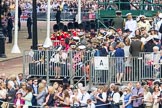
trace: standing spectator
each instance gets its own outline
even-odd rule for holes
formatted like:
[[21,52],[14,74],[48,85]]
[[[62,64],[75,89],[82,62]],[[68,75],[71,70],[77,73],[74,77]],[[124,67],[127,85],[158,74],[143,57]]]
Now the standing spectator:
[[20,6],[20,5],[19,3],[18,10],[18,29],[20,32],[21,28],[21,20],[20,22],[21,18],[20,20],[22,14],[22,10]]
[[125,24],[125,30],[130,29],[128,30],[132,31],[131,35],[134,35],[134,31],[135,31],[137,27],[137,23],[134,19],[133,21],[132,15],[133,14],[129,13],[127,15],[126,13],[127,19],[127,20]]
[[27,86],[26,91],[27,92],[26,96],[21,98],[21,99],[25,100],[25,102],[24,106],[29,107],[27,108],[32,108],[32,96],[33,98],[32,92],[32,88],[29,86]]
[[139,29],[143,27],[144,29],[145,27],[147,32],[150,30],[151,26],[148,20],[146,20],[146,16],[142,15],[139,16],[140,20],[137,24],[137,28]]
[[132,65],[131,62],[131,55],[129,51],[130,45],[130,39],[127,37],[125,37],[124,40],[124,44],[125,44],[124,48],[125,60],[125,64],[126,76],[125,74],[126,80],[129,80],[130,82],[131,78]]
[[36,95],[37,103],[38,106],[41,106],[44,101],[46,95],[46,91],[45,86],[43,83],[39,83],[38,92],[40,93]]
[[[162,40],[161,36],[162,38],[162,13],[158,13],[160,14],[158,15],[160,19],[157,23],[156,30],[159,31],[159,35],[158,33],[159,39],[161,39]],[[161,42],[162,44],[162,41]]]
[[[131,43],[130,46],[129,50],[131,55],[134,57],[138,57],[140,52],[144,51],[143,50],[143,44],[140,40],[140,39],[139,35],[138,37],[134,37],[134,38]],[[133,67],[132,67],[134,70],[132,74],[136,76],[132,76],[136,79],[134,80],[138,80],[137,76],[139,75],[139,69],[135,67],[138,67],[138,65],[140,61],[136,58],[134,58],[133,61]]]
[[107,56],[108,55],[108,51],[107,44],[106,42],[104,43],[103,43],[101,48],[100,51],[100,56]]
[[[61,50],[63,51],[60,51],[60,55],[61,65],[61,75],[67,75],[68,70],[67,65],[67,59],[68,55],[66,51],[65,50]],[[58,78],[59,78],[59,77],[58,76]]]
[[60,24],[61,17],[61,13],[60,6],[57,7],[56,20],[57,24]]
[[37,106],[37,101],[36,97],[38,94],[38,79],[36,78],[34,78],[32,87],[33,91],[32,104],[33,106]]
[[117,73],[117,83],[119,83],[120,84],[123,77],[124,67],[123,63],[124,65],[124,49],[123,51],[124,44],[125,43],[121,42],[117,45],[117,48],[115,54],[116,59]]
[[8,13],[8,19],[7,26],[8,36],[9,40],[8,43],[12,43],[12,35],[13,23],[11,15],[11,13]]
[[32,21],[30,13],[28,13],[27,24],[28,34],[28,38],[26,39],[31,39],[32,37],[31,29],[32,23]]
[[121,11],[116,11],[116,18],[113,19],[113,27],[116,29],[123,29],[124,27],[124,20],[121,15],[122,15]]
[[115,51],[115,46],[111,45],[109,47],[110,53],[110,57],[115,57],[115,53],[116,49]]
[[[7,98],[7,102],[12,103],[14,103],[15,96],[16,92],[14,88],[14,82],[12,81],[8,81],[8,85],[7,83],[8,89]],[[10,105],[9,108],[12,108],[12,105]]]
[[123,108],[133,108],[132,104],[131,95],[132,97],[131,90],[132,89],[127,88],[125,88],[124,97],[123,104]]
[[143,108],[142,103],[142,99],[144,92],[143,88],[141,86],[140,82],[137,82],[136,84],[136,88],[133,89],[132,92],[133,106],[135,108]]

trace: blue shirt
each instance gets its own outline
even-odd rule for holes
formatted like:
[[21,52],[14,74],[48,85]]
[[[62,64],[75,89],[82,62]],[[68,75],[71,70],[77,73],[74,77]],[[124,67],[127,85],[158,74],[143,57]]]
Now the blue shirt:
[[124,50],[121,48],[117,48],[115,53],[115,57],[124,57]]

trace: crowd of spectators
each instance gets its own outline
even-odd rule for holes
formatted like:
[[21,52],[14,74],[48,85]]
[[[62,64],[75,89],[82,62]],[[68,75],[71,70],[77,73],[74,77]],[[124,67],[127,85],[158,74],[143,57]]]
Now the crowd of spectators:
[[23,79],[23,74],[21,73],[17,75],[19,76],[12,75],[8,77],[3,73],[1,74],[0,75],[0,104],[2,108],[7,108],[5,107],[12,108],[30,108],[35,107],[56,108],[60,107],[65,108],[71,108],[69,107],[76,108],[121,108],[119,107],[128,108],[161,108],[162,104],[161,103],[162,91],[161,93],[162,87],[161,89],[162,85],[160,80],[153,81],[151,80],[143,81],[142,83],[138,82],[133,84],[132,82],[128,82],[127,84],[123,86],[119,86],[112,83],[109,85],[103,85],[96,87],[92,87],[90,91],[88,87],[83,85],[82,83],[78,83],[77,88],[72,85],[70,85],[65,79],[62,83],[55,82],[51,85],[48,85],[46,80],[34,77],[35,78],[29,78]]
[[[61,10],[65,12],[70,12],[68,11],[74,12],[72,11],[77,11],[78,4],[76,0],[72,1],[72,0],[57,1],[51,0],[51,6],[50,6],[52,11],[56,11],[58,6],[60,6]],[[97,7],[97,3],[96,1],[92,1],[88,0],[89,1],[82,1],[82,9],[86,11],[87,13],[90,10],[95,10],[96,12]],[[31,11],[32,9],[32,0],[20,0],[19,3],[20,6],[23,11]],[[40,12],[46,12],[47,10],[47,0],[37,0],[37,11]],[[8,0],[7,1],[3,1],[3,4],[6,4],[3,6],[6,6],[10,8],[12,10],[14,10],[15,6],[15,1],[10,0],[10,1]]]
[[[82,11],[88,12],[91,11],[97,11],[97,9],[108,9],[113,10],[142,10],[160,10],[162,6],[158,4],[162,4],[160,0],[152,0],[154,1],[148,0],[144,1],[144,2],[136,0],[127,1],[117,0],[112,0],[108,1],[98,0],[81,0]],[[78,3],[78,1],[76,0],[59,0],[55,1],[53,0],[51,2],[51,9],[52,11],[56,11],[58,6],[60,6],[61,10],[64,12],[72,12],[77,11]],[[19,0],[19,4],[23,11],[31,11],[32,9],[32,0]],[[46,12],[47,10],[47,0],[37,0],[37,11],[40,12]],[[14,10],[15,6],[15,1],[13,0],[4,0],[3,3],[6,8],[6,6],[8,7],[12,10]],[[101,4],[100,3],[104,3],[108,2],[109,3],[105,5]],[[141,3],[143,3],[146,5],[141,5]],[[119,3],[119,2],[125,2],[120,4]],[[156,4],[154,5],[149,5],[151,4]],[[97,4],[99,3],[99,5]]]

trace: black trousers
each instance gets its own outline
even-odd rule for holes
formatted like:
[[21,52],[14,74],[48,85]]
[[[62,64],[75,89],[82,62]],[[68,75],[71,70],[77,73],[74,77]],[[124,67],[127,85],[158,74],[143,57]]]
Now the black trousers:
[[21,28],[21,25],[20,18],[18,18],[18,30],[22,29]]
[[57,25],[58,24],[60,24],[60,18],[56,18]]
[[8,33],[9,43],[12,43],[12,30],[8,30]]
[[26,28],[28,29],[28,38],[32,38],[31,26]]

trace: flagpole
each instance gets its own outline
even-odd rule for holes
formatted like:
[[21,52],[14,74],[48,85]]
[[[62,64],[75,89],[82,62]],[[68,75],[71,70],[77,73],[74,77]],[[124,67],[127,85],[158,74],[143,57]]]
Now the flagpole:
[[52,42],[50,38],[50,13],[51,9],[50,2],[52,0],[48,0],[47,9],[47,35],[45,41],[43,45],[45,47],[51,47],[52,46]]
[[81,22],[81,0],[78,0],[78,24],[82,23]]
[[16,2],[15,6],[16,4],[15,9],[15,26],[14,31],[15,29],[14,34],[14,43],[13,47],[11,51],[11,53],[21,53],[19,48],[18,45],[18,0],[16,0]]

